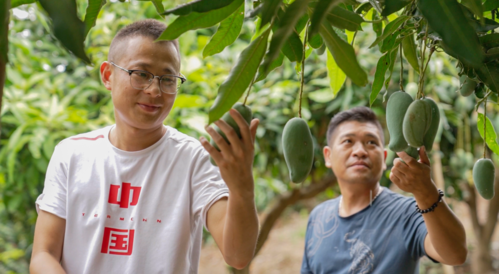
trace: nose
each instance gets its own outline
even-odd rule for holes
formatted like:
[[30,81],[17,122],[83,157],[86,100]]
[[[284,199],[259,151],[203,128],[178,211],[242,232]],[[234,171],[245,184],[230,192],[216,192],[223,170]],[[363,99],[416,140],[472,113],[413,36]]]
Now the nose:
[[[155,76],[150,86],[144,90],[145,93],[153,97],[160,97],[162,94],[160,87],[160,80],[158,76]],[[157,79],[157,85],[156,82],[156,77]]]
[[366,158],[367,156],[367,152],[362,142],[356,142],[354,146],[353,145],[352,155],[358,158]]

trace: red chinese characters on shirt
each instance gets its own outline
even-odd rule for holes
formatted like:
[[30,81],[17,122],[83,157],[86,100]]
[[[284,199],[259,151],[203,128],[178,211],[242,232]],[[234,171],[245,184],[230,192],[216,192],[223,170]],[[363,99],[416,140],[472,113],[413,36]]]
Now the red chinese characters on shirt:
[[120,229],[105,227],[104,231],[104,235],[101,249],[101,253],[106,253],[117,255],[126,255],[128,256],[132,254],[134,237],[135,230],[131,229],[130,230],[124,229]]
[[[140,195],[141,187],[132,187],[130,183],[122,182],[122,186],[118,185],[110,185],[110,190],[109,194],[108,203],[115,204],[119,204],[121,208],[128,208],[129,206],[133,206],[137,205]],[[121,193],[120,200],[118,200],[118,193],[121,186]],[[129,202],[131,197],[131,202]]]
[[[132,255],[135,230],[121,229],[108,227],[104,227],[104,232],[101,250],[101,253],[117,255],[123,255],[127,256]],[[122,208],[126,209],[130,206],[134,206],[138,204],[140,195],[141,187],[132,187],[131,183],[124,182],[120,185],[110,185],[109,197],[108,198],[108,203],[113,204],[118,204]],[[121,195],[119,195],[120,187],[121,189]]]

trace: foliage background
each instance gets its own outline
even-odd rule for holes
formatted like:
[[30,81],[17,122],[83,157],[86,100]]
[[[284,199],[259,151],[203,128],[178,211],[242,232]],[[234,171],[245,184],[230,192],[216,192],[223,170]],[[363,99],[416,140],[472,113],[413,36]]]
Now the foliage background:
[[[0,134],[0,272],[27,273],[36,216],[34,201],[41,192],[46,168],[55,145],[63,138],[111,124],[114,120],[110,95],[100,82],[99,65],[106,60],[108,47],[114,34],[123,26],[139,19],[150,18],[171,22],[171,17],[161,18],[152,3],[135,1],[123,3],[109,2],[100,14],[96,27],[90,30],[85,45],[93,65],[87,65],[66,51],[51,34],[47,16],[37,4],[24,5],[12,10],[9,37],[9,59],[2,112],[2,128]],[[297,97],[300,81],[294,63],[285,60],[284,66],[270,73],[266,80],[255,83],[248,100],[256,118],[260,118],[254,168],[258,211],[264,211],[275,196],[296,187],[289,180],[280,145],[282,129],[288,120],[297,115],[298,107]],[[438,138],[440,146],[447,194],[459,200],[464,199],[471,194],[461,184],[470,182],[471,170],[474,160],[480,157],[482,141],[476,129],[476,113],[472,110],[477,99],[460,97],[458,91],[460,83],[457,76],[456,61],[441,52],[432,57],[425,87],[427,94],[437,99],[443,115]],[[189,78],[177,97],[174,109],[164,123],[194,137],[205,135],[204,126],[208,121],[207,111],[213,104],[218,90],[240,53],[250,42],[255,29],[254,21],[246,19],[241,34],[235,43],[219,54],[203,59],[202,50],[216,31],[216,27],[187,32],[180,37],[183,74]],[[328,173],[324,166],[322,153],[328,121],[336,112],[360,105],[369,105],[370,85],[361,88],[348,80],[336,97],[331,92],[326,65],[326,55],[313,50],[306,62],[304,96],[302,115],[308,121],[314,137],[316,160],[308,184],[318,180]],[[381,55],[377,48],[368,49],[376,37],[369,24],[363,24],[364,32],[357,34],[355,48],[361,66],[368,72],[369,82],[373,81],[377,61]],[[406,90],[414,96],[417,90],[417,75],[404,59],[404,85]],[[386,96],[399,89],[400,67],[397,63]],[[382,92],[372,107],[384,125],[384,96]],[[334,186],[318,196],[317,201],[337,197],[338,189]],[[82,19],[86,6],[86,1],[78,0],[78,10]],[[499,125],[499,117],[493,112],[489,117],[497,129]],[[389,168],[382,180],[383,185],[389,186]],[[167,1],[165,8],[173,7],[182,1]],[[304,207],[298,203],[292,209],[298,211]],[[388,165],[395,156],[390,152]],[[489,104],[491,109],[497,109],[497,105]]]

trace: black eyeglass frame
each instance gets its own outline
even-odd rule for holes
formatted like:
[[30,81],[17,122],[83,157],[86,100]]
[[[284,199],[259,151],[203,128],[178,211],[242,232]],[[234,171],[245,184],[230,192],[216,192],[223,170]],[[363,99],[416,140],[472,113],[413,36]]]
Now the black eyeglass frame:
[[[135,87],[130,83],[130,84],[134,89],[139,90],[145,90],[151,86],[154,81],[155,78],[158,78],[160,84],[162,79],[162,78],[166,76],[171,77],[175,77],[181,80],[181,84],[177,86],[174,93],[169,93],[162,90],[161,85],[159,85],[161,92],[165,93],[166,94],[173,94],[177,93],[178,90],[180,85],[187,81],[186,77],[182,74],[180,76],[168,74],[157,76],[150,72],[143,70],[129,70],[118,65],[111,61],[109,61],[109,63],[118,68],[128,73],[130,78],[132,73],[137,72],[144,72],[149,74],[153,76],[153,77],[150,81],[150,82],[149,86],[145,87],[146,88],[140,89]],[[130,80],[131,82],[131,77]]]

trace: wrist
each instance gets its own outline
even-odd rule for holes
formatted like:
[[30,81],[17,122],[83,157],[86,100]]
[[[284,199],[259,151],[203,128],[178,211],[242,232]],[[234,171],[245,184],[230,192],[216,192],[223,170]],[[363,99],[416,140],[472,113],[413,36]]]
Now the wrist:
[[440,195],[438,190],[434,184],[431,188],[428,188],[423,191],[415,193],[413,193],[417,204],[420,209],[426,209],[430,207],[437,201],[440,199]]

